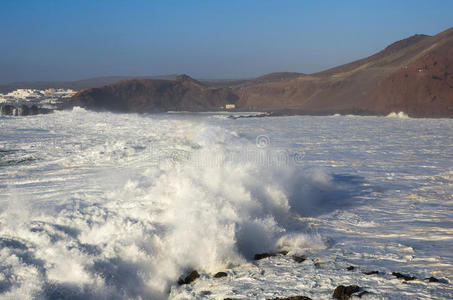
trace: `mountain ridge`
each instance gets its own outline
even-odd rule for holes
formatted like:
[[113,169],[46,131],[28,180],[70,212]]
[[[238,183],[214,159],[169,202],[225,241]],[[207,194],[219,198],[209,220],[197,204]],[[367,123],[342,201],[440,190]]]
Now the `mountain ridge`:
[[[143,90],[137,89],[136,81],[128,80],[98,88],[80,92],[73,97],[72,104],[92,108],[102,102],[101,109],[140,112],[175,110],[196,110],[219,109],[227,104],[235,104],[238,110],[291,110],[299,113],[316,114],[334,113],[382,115],[402,111],[412,117],[453,117],[453,27],[434,36],[415,35],[391,44],[380,51],[368,57],[313,74],[286,72],[270,73],[254,79],[240,81],[227,85],[218,85],[195,80],[186,75],[179,76],[172,80],[143,79]],[[133,105],[134,99],[141,103],[147,105]],[[119,109],[121,101],[128,104]],[[112,107],[108,107],[111,100]]]

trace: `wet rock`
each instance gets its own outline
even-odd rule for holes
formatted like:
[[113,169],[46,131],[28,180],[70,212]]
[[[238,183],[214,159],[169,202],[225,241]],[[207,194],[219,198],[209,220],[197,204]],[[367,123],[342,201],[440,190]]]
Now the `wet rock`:
[[30,111],[28,106],[24,104],[20,106],[19,109],[19,115],[24,116],[28,116]]
[[294,255],[293,258],[297,263],[301,263],[305,261],[307,258],[306,256],[302,255],[300,256]]
[[354,266],[350,266],[346,268],[348,270],[346,271],[351,271],[355,270],[355,267]]
[[321,266],[322,265],[318,262],[315,262],[314,265],[316,268],[320,268]]
[[372,275],[379,274],[379,271],[370,271],[368,272],[363,272],[363,274],[368,275]]
[[399,279],[402,279],[406,281],[411,281],[417,279],[416,277],[403,274],[402,274],[398,272],[394,272],[391,274]]
[[219,272],[215,274],[214,277],[214,278],[218,278],[227,277],[228,274],[225,272]]
[[276,297],[278,298],[268,299],[266,300],[312,300],[311,298],[304,296],[292,296],[290,297],[282,298]]
[[228,116],[228,118],[235,120],[237,119],[246,118],[259,118],[272,116],[272,113],[261,113],[263,114],[247,115],[241,115],[237,116],[233,115]]
[[0,106],[0,113],[1,115],[14,116],[24,116],[40,114],[47,114],[53,112],[53,110],[51,109],[40,107],[33,105],[30,108],[28,105],[24,104],[18,106],[7,104]]
[[255,254],[254,256],[254,260],[260,260],[265,258],[272,257],[276,256],[276,254],[272,253],[262,253],[258,254]]
[[41,107],[39,108],[38,109],[38,114],[48,114],[53,112],[55,110]]
[[270,253],[263,253],[255,254],[254,256],[254,260],[260,260],[265,258],[272,257],[279,255],[284,255],[284,256],[288,254],[288,251],[278,251],[280,252]]
[[201,276],[199,274],[195,269],[194,271],[190,272],[190,274],[183,279],[180,279],[178,282],[179,285],[188,284],[192,283],[194,281]]
[[336,299],[342,300],[346,300],[350,298],[351,295],[360,291],[360,287],[356,285],[345,286],[341,285],[335,289],[333,294],[332,297]]
[[39,109],[34,103],[30,108],[30,115],[37,115],[39,113]]
[[436,278],[432,276],[428,278],[426,278],[424,279],[429,281],[427,282],[434,283],[443,283],[447,284],[448,282],[448,280],[440,278]]
[[15,107],[11,105],[3,105],[0,110],[2,115],[13,115],[13,110],[14,112]]

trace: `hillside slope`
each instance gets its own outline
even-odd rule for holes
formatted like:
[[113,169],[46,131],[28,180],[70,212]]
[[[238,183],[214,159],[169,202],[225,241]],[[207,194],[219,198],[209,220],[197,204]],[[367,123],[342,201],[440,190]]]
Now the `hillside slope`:
[[453,28],[435,36],[417,35],[395,43],[378,53],[367,58],[321,72],[309,75],[303,75],[285,80],[244,85],[236,87],[235,91],[240,98],[238,105],[243,108],[252,109],[256,108],[267,109],[293,109],[315,114],[325,113],[387,114],[393,111],[403,111],[414,117],[453,117],[453,84],[451,74],[453,74]]
[[93,88],[82,91],[76,94],[71,100],[71,105],[85,107],[89,109],[128,112],[158,112],[172,110],[182,110],[197,111],[211,109],[216,109],[227,104],[236,102],[238,97],[227,88],[221,88],[209,87],[185,75],[182,75],[173,80],[161,80],[141,79],[127,80],[97,88]]

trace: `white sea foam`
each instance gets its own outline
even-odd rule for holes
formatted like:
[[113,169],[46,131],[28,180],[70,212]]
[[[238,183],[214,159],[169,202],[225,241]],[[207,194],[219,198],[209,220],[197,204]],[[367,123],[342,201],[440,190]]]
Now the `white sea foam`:
[[[54,195],[41,194],[40,202],[8,188],[0,218],[2,225],[0,233],[6,243],[17,243],[18,247],[3,247],[3,264],[9,266],[11,273],[4,274],[12,285],[6,285],[10,296],[37,296],[53,297],[60,293],[99,297],[165,297],[170,286],[188,269],[210,272],[229,266],[240,265],[257,253],[290,246],[295,251],[309,249],[311,235],[295,235],[293,231],[306,231],[305,224],[296,219],[300,215],[308,215],[321,199],[320,195],[335,190],[328,175],[319,170],[312,171],[288,166],[271,167],[254,159],[239,159],[244,148],[257,149],[254,143],[238,136],[236,132],[195,122],[155,120],[146,117],[130,116],[125,119],[129,126],[126,130],[104,127],[106,118],[114,119],[117,115],[89,113],[80,108],[74,108],[72,113],[58,113],[46,124],[40,123],[55,132],[57,140],[64,133],[64,140],[59,140],[50,145],[41,144],[40,154],[50,160],[41,163],[46,171],[37,178],[48,183]],[[141,128],[143,121],[150,122],[149,134],[132,136],[126,131]],[[36,180],[28,190],[35,194],[42,183]],[[12,257],[25,256],[34,261],[28,262],[11,261]],[[23,267],[36,278],[19,276]],[[68,153],[66,148],[76,141],[82,143]],[[314,243],[318,249],[322,243],[319,237],[313,237]],[[66,177],[60,189],[55,186],[61,177]],[[266,150],[248,153],[265,155]],[[28,282],[34,282],[34,286],[24,289]]]
[[[447,269],[452,265],[445,214],[451,204],[451,174],[443,169],[452,161],[446,149],[453,144],[447,120],[411,123],[357,117],[347,119],[303,117],[235,120],[181,114],[171,115],[127,115],[89,112],[77,107],[72,112],[58,112],[52,115],[1,119],[1,163],[6,162],[0,170],[0,296],[10,298],[156,299],[219,298],[236,295],[241,298],[264,298],[284,295],[285,291],[303,291],[314,298],[329,297],[335,284],[344,284],[344,266],[352,263],[389,272],[391,267],[408,268],[404,264],[421,259],[423,267],[407,269],[421,277],[433,274],[449,278],[450,273],[436,270],[441,256]],[[405,223],[428,215],[436,219],[437,237],[435,249],[408,241],[434,237],[429,228],[419,232]],[[177,278],[191,269],[197,269],[203,276],[195,285],[176,287]],[[250,266],[254,253],[289,250],[289,256],[265,260]],[[441,169],[424,168],[419,164],[395,164],[395,160],[403,161],[411,149],[418,149],[411,157],[422,155],[421,162]],[[226,269],[229,274],[229,282],[213,284],[209,274]],[[306,254],[310,259],[298,266],[291,258],[292,254]],[[385,289],[385,297],[399,296],[393,285]],[[432,293],[441,298],[450,291],[443,288]],[[359,273],[350,275],[351,284],[362,278]],[[295,150],[305,154],[302,161],[295,160]],[[408,239],[391,240],[390,235],[402,236],[402,230]],[[444,143],[436,143],[437,138],[431,132],[435,128]],[[420,138],[414,140],[407,132],[417,132]],[[411,287],[398,286],[403,294]],[[428,198],[437,205],[424,205]],[[426,188],[429,180],[435,191]],[[266,142],[261,144],[256,136],[261,136]],[[312,262],[322,262],[317,270]]]
[[391,113],[387,115],[387,117],[392,118],[401,118],[406,119],[410,117],[405,113],[401,111],[402,112],[395,113],[397,112],[391,112]]

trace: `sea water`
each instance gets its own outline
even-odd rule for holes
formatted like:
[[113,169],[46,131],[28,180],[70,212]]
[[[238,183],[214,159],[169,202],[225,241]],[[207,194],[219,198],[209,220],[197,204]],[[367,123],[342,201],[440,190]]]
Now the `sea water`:
[[[120,114],[91,112],[78,108],[48,115],[0,118],[0,298],[11,299],[219,299],[227,298],[256,299],[301,295],[328,300],[336,286],[355,284],[369,292],[368,299],[450,299],[453,295],[453,120],[400,118],[398,114],[387,117],[334,116],[326,117],[302,116],[230,119],[227,114]],[[202,276],[192,284],[179,286],[176,281],[192,270],[197,270]],[[253,261],[256,253],[288,251],[288,254]],[[393,276],[392,271],[418,277],[416,281],[406,282]],[[217,279],[212,276],[219,271],[227,271],[228,277]],[[302,263],[294,261],[293,255],[304,255],[308,258]],[[431,284],[424,278],[437,277],[441,282]],[[380,271],[372,275],[362,274],[370,271]]]

